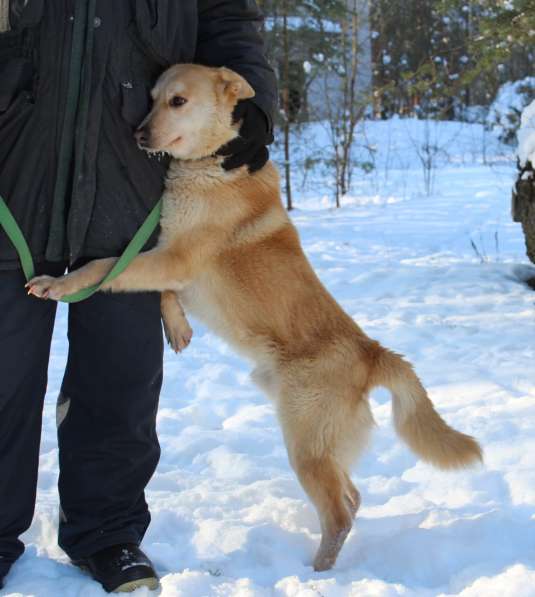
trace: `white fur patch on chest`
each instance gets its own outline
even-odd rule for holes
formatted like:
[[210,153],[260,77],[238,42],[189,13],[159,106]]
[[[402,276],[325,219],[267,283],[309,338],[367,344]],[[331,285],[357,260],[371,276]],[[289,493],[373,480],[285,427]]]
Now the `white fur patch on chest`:
[[179,196],[166,192],[164,192],[161,218],[160,222],[161,228],[161,241],[166,242],[170,241],[191,230],[204,222],[206,206],[202,199],[194,195],[186,188]]

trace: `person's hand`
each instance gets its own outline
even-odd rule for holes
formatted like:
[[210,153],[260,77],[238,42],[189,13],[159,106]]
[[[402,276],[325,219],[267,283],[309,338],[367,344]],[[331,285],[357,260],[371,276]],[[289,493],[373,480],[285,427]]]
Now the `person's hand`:
[[222,166],[226,171],[246,165],[250,174],[260,170],[269,159],[269,152],[266,146],[274,141],[267,117],[261,109],[251,100],[243,100],[238,102],[233,112],[233,123],[241,122],[239,136],[223,146],[216,153],[225,157]]

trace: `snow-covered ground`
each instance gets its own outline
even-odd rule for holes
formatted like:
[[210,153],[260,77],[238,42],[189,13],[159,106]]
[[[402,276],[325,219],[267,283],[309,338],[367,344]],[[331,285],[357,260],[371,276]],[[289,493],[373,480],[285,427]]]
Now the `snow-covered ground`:
[[[248,379],[249,365],[234,355],[225,344],[195,322],[192,346],[179,357],[167,351],[159,421],[162,459],[147,492],[154,520],[143,544],[162,576],[162,596],[284,596],[293,597],[392,596],[535,597],[535,293],[519,280],[535,274],[525,257],[520,227],[509,219],[509,197],[515,169],[506,149],[484,136],[481,127],[445,123],[439,127],[408,121],[367,124],[367,140],[376,147],[376,170],[367,176],[356,172],[353,192],[338,212],[327,206],[328,182],[318,170],[296,194],[299,209],[292,213],[306,251],[327,287],[368,334],[411,359],[444,418],[458,429],[476,436],[485,448],[485,466],[469,471],[445,474],[419,462],[397,438],[390,421],[390,401],[387,392],[376,391],[371,401],[378,426],[369,449],[352,476],[364,499],[353,530],[333,571],[315,574],[310,565],[320,537],[317,517],[290,469],[273,408]],[[34,524],[25,537],[29,549],[12,571],[3,594],[43,597],[102,596],[102,588],[71,565],[56,544],[58,454],[55,435],[55,404],[66,356],[66,308],[61,306],[54,338],[41,453],[38,503]],[[430,197],[424,194],[423,174],[416,151],[433,133],[441,150]]]

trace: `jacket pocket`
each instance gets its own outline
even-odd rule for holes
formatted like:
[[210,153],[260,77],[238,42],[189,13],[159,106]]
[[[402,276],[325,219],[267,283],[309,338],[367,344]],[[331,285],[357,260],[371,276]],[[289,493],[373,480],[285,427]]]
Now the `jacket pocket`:
[[137,37],[144,47],[146,52],[160,63],[162,70],[178,62],[190,62],[194,57],[197,35],[198,13],[196,0],[191,0],[180,2],[171,2],[164,0],[134,0],[135,14],[135,20],[137,31]]
[[150,95],[150,91],[165,66],[161,58],[148,47],[140,36],[135,23],[131,22],[128,28],[128,38],[129,44],[125,44],[123,70],[123,77],[120,83],[121,107],[121,113],[124,120],[133,127],[139,126],[150,110],[152,101]]
[[124,120],[134,128],[138,127],[147,115],[150,109],[151,100],[150,99],[150,90],[145,84],[134,81],[125,81],[121,83],[121,113]]
[[29,102],[31,99],[31,94],[33,85],[34,71],[31,61],[21,57],[16,57],[4,63],[0,62],[0,79],[2,83],[0,90],[0,114],[6,113],[8,109],[13,103],[17,96],[21,93]]
[[42,21],[44,0],[4,0],[0,5],[3,10],[0,16],[0,22],[3,30],[0,34],[0,79],[2,83],[0,89],[0,115],[5,113],[15,103],[15,99],[20,95],[27,101],[32,101],[34,92],[37,87],[37,66],[36,37],[38,33],[37,25]]

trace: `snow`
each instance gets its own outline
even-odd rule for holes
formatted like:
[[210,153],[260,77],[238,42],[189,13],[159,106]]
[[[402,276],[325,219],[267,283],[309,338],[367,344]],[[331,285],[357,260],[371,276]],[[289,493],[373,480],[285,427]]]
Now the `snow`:
[[519,141],[518,155],[521,165],[524,166],[529,162],[533,165],[535,162],[535,100],[523,110],[521,118],[521,125],[518,134],[518,143]]
[[[464,176],[457,177],[461,182],[475,176],[475,180],[470,183],[477,186],[489,167],[499,178],[503,174],[495,169],[503,164],[510,165],[515,158],[511,148],[500,143],[494,135],[486,129],[484,125],[450,121],[430,121],[395,117],[385,121],[363,121],[357,126],[353,162],[372,168],[365,177],[361,169],[355,169],[351,194],[343,200],[344,204],[355,201],[360,204],[367,202],[385,203],[410,200],[425,192],[424,171],[430,175],[432,183],[438,173],[453,168],[465,167]],[[292,136],[292,179],[298,207],[304,209],[334,206],[331,162],[333,153],[328,125],[322,121],[296,130]],[[282,146],[275,153],[281,172],[284,164]],[[511,194],[508,189],[501,200],[508,202]],[[433,184],[437,191],[443,190]]]
[[[368,334],[405,355],[413,362],[441,414],[456,428],[476,436],[485,448],[485,466],[453,474],[437,471],[418,461],[396,437],[390,419],[390,400],[386,391],[375,391],[370,401],[378,425],[371,445],[352,476],[364,499],[357,521],[333,571],[315,574],[310,565],[320,537],[318,520],[290,468],[272,405],[248,379],[249,367],[221,341],[194,321],[194,342],[181,356],[165,353],[165,377],[158,422],[163,457],[146,493],[154,517],[143,545],[162,577],[162,596],[394,597],[535,597],[535,377],[534,372],[535,294],[521,281],[535,272],[526,260],[520,228],[509,217],[510,189],[515,177],[513,155],[476,125],[398,120],[365,124],[360,130],[356,156],[369,155],[372,144],[376,169],[366,175],[356,171],[352,192],[337,210],[331,208],[330,181],[318,166],[304,182],[297,178],[295,221],[307,253],[323,282]],[[8,578],[2,595],[30,597],[104,597],[100,586],[70,564],[56,544],[58,454],[55,433],[55,404],[65,363],[67,308],[60,306],[54,338],[44,419],[37,507],[34,523],[24,539],[29,547]],[[433,189],[427,196],[418,151],[429,142],[438,147]],[[327,137],[319,125],[306,133],[318,142]],[[137,596],[152,595],[145,588]]]
[[[312,18],[305,18],[297,16],[287,16],[287,28],[291,31],[297,31],[302,29],[309,30],[315,30],[330,34],[337,34],[341,33],[341,27],[339,23],[329,19],[323,18],[319,20]],[[264,19],[264,24],[267,31],[281,29],[283,20],[282,17],[268,17]]]
[[500,88],[489,110],[487,121],[487,126],[503,139],[509,142],[513,140],[511,132],[516,130],[518,117],[527,104],[532,100],[535,87],[535,77],[527,77],[523,79],[503,84]]
[[491,112],[493,111],[504,114],[512,109],[519,111],[525,106],[521,89],[535,86],[535,77],[527,77],[517,81],[510,81],[501,86],[494,102],[491,107]]

